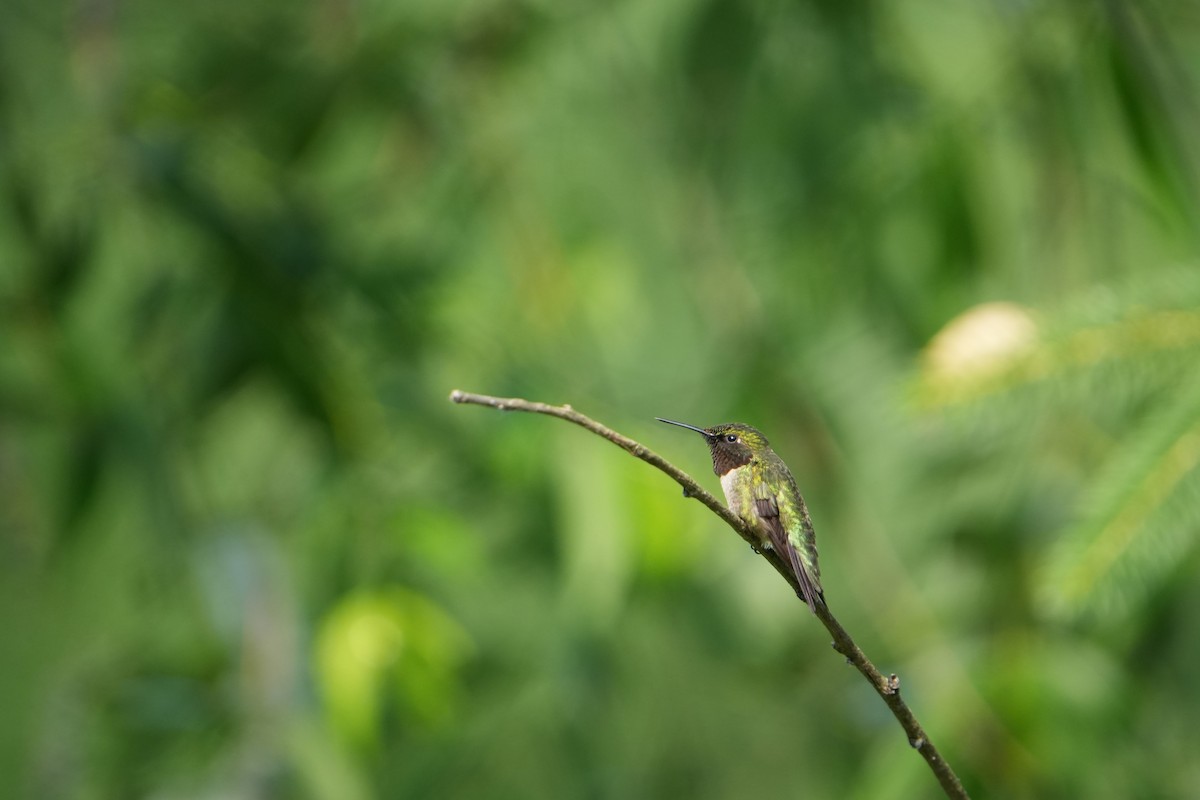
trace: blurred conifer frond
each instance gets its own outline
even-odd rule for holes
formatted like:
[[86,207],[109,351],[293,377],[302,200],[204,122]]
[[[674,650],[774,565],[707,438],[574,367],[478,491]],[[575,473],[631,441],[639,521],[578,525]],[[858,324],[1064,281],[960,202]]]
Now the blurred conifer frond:
[[[1197,541],[1200,522],[1200,384],[1194,367],[1200,363],[1200,280],[1182,271],[1143,285],[1097,289],[1064,308],[1036,315],[1012,304],[992,303],[970,309],[947,325],[925,351],[917,393],[923,407],[981,417],[1012,431],[1047,410],[1054,419],[1082,422],[1093,433],[1090,445],[1066,444],[1065,456],[1075,461],[1082,477],[1073,521],[1056,535],[1033,587],[1040,608],[1055,616],[1127,613],[1165,581]],[[1046,447],[1064,447],[1063,442],[1047,442]]]
[[1080,522],[1063,533],[1052,549],[1037,588],[1049,612],[1061,615],[1088,612],[1124,614],[1170,575],[1188,549],[1195,546],[1200,523],[1200,375],[1194,375],[1173,392],[1166,393],[1141,422],[1116,441],[1107,458],[1081,496],[1078,506]]

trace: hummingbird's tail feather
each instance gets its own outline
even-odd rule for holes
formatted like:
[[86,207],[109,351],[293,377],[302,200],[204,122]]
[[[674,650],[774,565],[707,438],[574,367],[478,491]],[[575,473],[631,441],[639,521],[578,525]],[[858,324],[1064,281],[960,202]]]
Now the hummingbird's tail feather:
[[799,584],[801,598],[805,600],[811,610],[815,615],[817,603],[824,606],[825,602],[822,589],[819,584],[804,566],[795,548],[789,546],[787,550],[791,566]]

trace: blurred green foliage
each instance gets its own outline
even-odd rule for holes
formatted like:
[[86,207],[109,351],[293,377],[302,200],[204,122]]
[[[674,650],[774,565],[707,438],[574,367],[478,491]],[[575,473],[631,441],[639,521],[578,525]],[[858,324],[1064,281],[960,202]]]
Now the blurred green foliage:
[[1200,15],[1193,3],[708,1],[599,4],[521,0],[199,3],[16,0],[0,5],[0,779],[17,797],[546,798],[932,797],[937,787],[882,706],[770,570],[670,481],[597,439],[556,421],[449,405],[451,387],[569,403],[636,437],[711,483],[703,447],[650,421],[659,414],[703,424],[739,420],[761,427],[793,468],[814,512],[830,604],[884,671],[897,671],[916,712],[974,793],[998,797],[1191,797],[1200,792],[1198,567],[1200,498]]

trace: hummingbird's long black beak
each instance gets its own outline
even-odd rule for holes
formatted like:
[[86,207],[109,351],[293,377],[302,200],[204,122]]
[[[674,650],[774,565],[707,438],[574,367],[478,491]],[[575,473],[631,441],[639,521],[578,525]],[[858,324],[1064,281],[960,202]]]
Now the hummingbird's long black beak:
[[662,418],[658,418],[654,418],[658,421],[688,429],[699,433],[707,438],[710,437],[709,432],[701,428],[680,422]]

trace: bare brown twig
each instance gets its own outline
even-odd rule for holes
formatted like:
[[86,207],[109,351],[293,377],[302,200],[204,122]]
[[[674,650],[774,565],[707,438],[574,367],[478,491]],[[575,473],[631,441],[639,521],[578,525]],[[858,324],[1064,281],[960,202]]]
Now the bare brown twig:
[[[501,410],[513,410],[548,415],[572,422],[607,440],[670,476],[683,487],[685,496],[696,498],[729,525],[782,575],[799,595],[800,586],[785,563],[773,550],[758,548],[759,538],[746,522],[734,514],[688,475],[660,456],[634,440],[624,436],[578,412],[568,405],[556,406],[514,398],[501,398],[453,390],[449,396],[453,403],[481,405]],[[933,772],[947,797],[959,800],[968,800],[969,796],[951,767],[943,758],[901,696],[899,678],[894,674],[884,676],[856,644],[825,604],[817,604],[815,614],[833,637],[832,646],[863,675],[887,705],[907,735],[909,744],[921,754]]]

